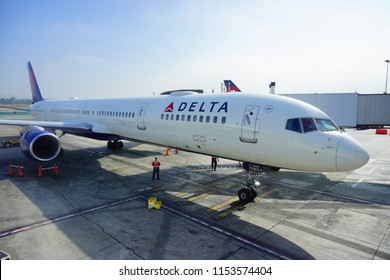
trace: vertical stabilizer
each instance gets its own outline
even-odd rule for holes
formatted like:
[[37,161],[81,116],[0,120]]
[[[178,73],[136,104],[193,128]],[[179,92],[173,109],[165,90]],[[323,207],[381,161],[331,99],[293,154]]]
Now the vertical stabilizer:
[[226,92],[241,92],[241,90],[231,81],[233,80],[224,80],[224,83],[226,88]]
[[269,85],[269,93],[271,94],[275,94],[275,89],[276,83],[275,82],[271,82]]
[[44,98],[43,98],[37,82],[32,66],[30,62],[27,63],[29,76],[31,90],[32,98],[33,103],[44,100]]

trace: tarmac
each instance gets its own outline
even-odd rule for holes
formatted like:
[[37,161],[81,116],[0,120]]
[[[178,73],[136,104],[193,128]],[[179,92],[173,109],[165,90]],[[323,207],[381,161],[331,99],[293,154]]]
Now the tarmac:
[[[105,142],[68,135],[60,137],[65,154],[56,161],[42,164],[42,176],[38,176],[40,163],[27,159],[18,147],[0,148],[0,250],[9,253],[12,259],[33,260],[68,260],[91,259],[116,260],[186,260],[191,259],[216,260],[311,259],[328,260],[390,260],[390,135],[375,135],[375,130],[361,130],[348,129],[347,132],[360,142],[370,154],[370,160],[366,166],[350,172],[320,173],[285,170],[275,171],[266,170],[259,178],[258,198],[252,203],[240,204],[236,195],[246,175],[237,161],[219,159],[217,171],[211,171],[211,157],[171,149],[166,156],[166,148],[126,141],[123,149],[118,151],[108,150]],[[18,137],[18,128],[2,126],[0,130],[0,139]],[[156,156],[161,163],[160,180],[152,180],[152,162]],[[149,197],[154,197],[163,204],[160,209],[148,209]],[[10,164],[15,165],[12,175],[8,175]]]

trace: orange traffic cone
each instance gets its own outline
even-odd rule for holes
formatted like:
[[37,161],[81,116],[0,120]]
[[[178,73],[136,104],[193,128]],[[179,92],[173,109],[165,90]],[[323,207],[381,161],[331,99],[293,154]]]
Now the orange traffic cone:
[[179,152],[180,151],[176,149],[175,152],[175,154],[178,154]]
[[165,155],[169,155],[169,148],[167,148],[166,151]]
[[18,177],[22,177],[23,176],[22,167],[20,166],[18,166],[17,175]]
[[42,171],[42,167],[40,164],[38,171],[38,177],[42,177],[43,176]]
[[58,171],[56,163],[54,163],[54,167],[53,171],[54,175],[58,175]]
[[11,164],[9,166],[8,174],[9,176],[13,175],[13,168]]

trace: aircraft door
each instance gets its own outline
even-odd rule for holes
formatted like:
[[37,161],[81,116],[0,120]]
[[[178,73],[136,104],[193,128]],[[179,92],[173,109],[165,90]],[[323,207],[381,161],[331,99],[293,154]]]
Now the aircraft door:
[[149,103],[145,102],[140,106],[137,117],[137,128],[140,130],[146,130],[145,116],[146,110],[148,106]]
[[253,143],[257,143],[258,139],[257,140],[257,135],[259,131],[260,123],[260,118],[259,120],[258,115],[260,108],[260,106],[256,105],[248,105],[245,109],[243,115],[241,125],[241,132],[240,141],[244,142]]

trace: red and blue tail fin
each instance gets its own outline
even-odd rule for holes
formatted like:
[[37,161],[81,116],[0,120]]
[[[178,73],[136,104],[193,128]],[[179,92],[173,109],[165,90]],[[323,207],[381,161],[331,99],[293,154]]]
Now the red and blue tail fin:
[[33,103],[44,100],[44,98],[43,98],[38,84],[33,70],[32,66],[30,62],[27,63],[28,69],[29,77]]
[[241,90],[230,80],[224,80],[225,88],[226,88],[226,92],[241,92]]

